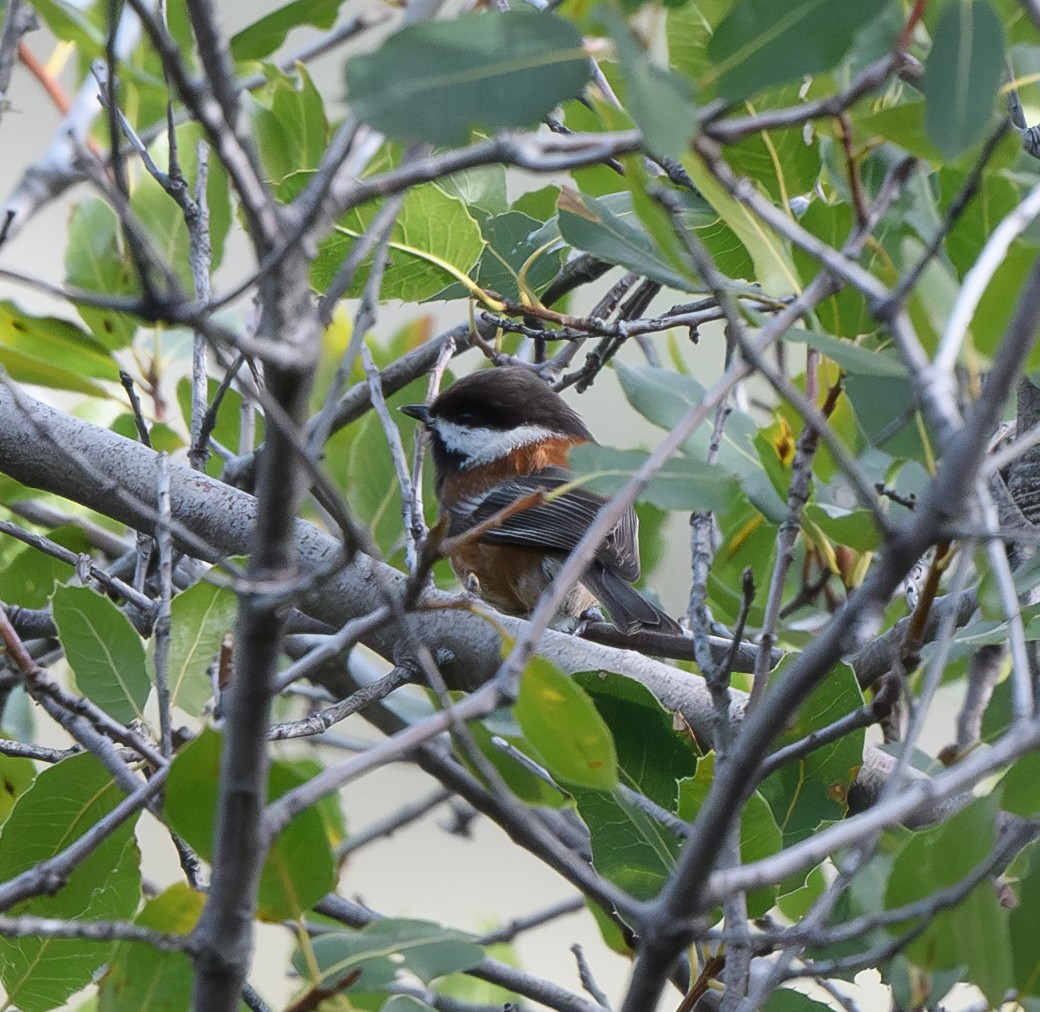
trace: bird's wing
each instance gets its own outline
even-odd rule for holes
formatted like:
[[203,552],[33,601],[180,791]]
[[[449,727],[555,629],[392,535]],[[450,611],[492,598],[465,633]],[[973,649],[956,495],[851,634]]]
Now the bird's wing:
[[[577,545],[606,501],[602,497],[578,488],[572,488],[546,501],[538,502],[507,517],[480,536],[482,542],[541,548],[568,553]],[[461,534],[536,491],[550,493],[573,480],[573,476],[561,468],[548,468],[531,475],[510,479],[478,497],[462,500],[452,510],[451,535]],[[631,507],[623,514],[618,523],[594,556],[597,561],[613,570],[626,581],[638,580],[640,570],[637,539],[638,520]]]

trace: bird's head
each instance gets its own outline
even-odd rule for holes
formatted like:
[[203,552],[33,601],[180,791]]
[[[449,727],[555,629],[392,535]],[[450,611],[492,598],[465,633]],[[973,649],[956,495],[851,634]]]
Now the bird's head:
[[592,436],[579,417],[561,397],[531,371],[518,366],[480,370],[456,381],[430,405],[406,405],[400,410],[419,420],[429,430],[438,484],[452,474],[495,465],[516,454],[526,455],[541,444],[560,444],[567,446],[592,440]]

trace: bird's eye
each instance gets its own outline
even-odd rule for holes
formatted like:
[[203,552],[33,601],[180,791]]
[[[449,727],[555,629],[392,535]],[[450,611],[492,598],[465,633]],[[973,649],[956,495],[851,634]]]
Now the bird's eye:
[[477,423],[477,418],[474,412],[470,411],[462,411],[457,416],[457,422],[464,425],[473,425]]

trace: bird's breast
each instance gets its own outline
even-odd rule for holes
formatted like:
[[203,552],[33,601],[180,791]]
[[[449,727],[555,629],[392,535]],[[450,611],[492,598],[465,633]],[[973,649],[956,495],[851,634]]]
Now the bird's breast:
[[574,438],[555,438],[516,448],[508,455],[471,469],[464,468],[438,477],[438,495],[443,509],[450,510],[455,504],[464,500],[477,498],[502,482],[518,477],[530,475],[550,467],[567,468],[569,449],[586,441]]

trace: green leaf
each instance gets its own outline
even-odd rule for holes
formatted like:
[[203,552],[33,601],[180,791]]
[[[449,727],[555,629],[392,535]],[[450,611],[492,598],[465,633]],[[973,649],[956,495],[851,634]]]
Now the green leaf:
[[[298,917],[333,887],[335,878],[334,862],[321,814],[316,807],[309,807],[295,817],[277,839],[269,851],[262,870],[258,901],[258,917],[271,922]],[[172,763],[165,794],[165,813],[172,827],[207,861],[212,860],[220,767],[221,735],[207,728],[198,738],[180,751]],[[268,801],[272,801],[304,781],[305,777],[290,763],[275,759],[269,770]]]
[[[162,952],[147,944],[122,942],[117,945],[99,989],[98,1012],[121,1012],[130,1008],[140,1012],[179,1012],[190,1007],[193,978],[193,968],[190,958],[184,952]],[[183,883],[175,883],[146,904],[134,920],[139,926],[167,933],[187,935],[194,929],[206,897]]]
[[447,974],[467,970],[484,957],[483,948],[462,932],[444,928],[439,924],[418,920],[388,919],[374,923],[366,932],[371,941],[379,940],[395,947],[395,951],[404,956],[404,965],[424,982],[429,982]]
[[1012,958],[1010,948],[1008,911],[1002,907],[991,882],[983,882],[969,893],[967,897],[953,910],[953,924],[961,959],[968,967],[968,977],[984,994],[992,1008],[1000,1008],[1013,978]]
[[[211,438],[232,452],[239,452],[242,448],[240,444],[243,396],[231,387],[224,392]],[[183,431],[191,432],[191,380],[185,376],[177,381],[176,396],[184,424]],[[211,454],[207,466],[207,473],[214,477],[219,477],[223,468],[223,461],[215,454]],[[208,376],[207,383],[207,407],[212,404],[220,384],[218,380]],[[256,421],[255,445],[260,445],[264,436],[263,416]]]
[[118,721],[144,720],[143,708],[152,684],[145,663],[145,649],[140,637],[129,621],[113,602],[89,589],[78,587],[60,587],[55,590],[52,607],[55,624],[79,690]]
[[405,995],[396,995],[383,1004],[379,1012],[436,1012],[434,1007],[411,996]]
[[517,198],[510,209],[527,215],[534,218],[540,222],[546,222],[554,215],[560,188],[554,185],[547,185],[535,190],[526,192]]
[[[924,244],[913,235],[907,234],[902,237],[896,256],[904,272],[924,258],[928,262],[911,295],[909,305],[910,317],[923,347],[927,352],[934,352],[947,325],[951,311],[960,290],[958,280],[944,258],[928,258]],[[973,343],[974,335],[969,332],[968,340]],[[919,203],[925,205],[923,198]]]
[[[456,973],[440,979],[437,983],[437,994],[452,999],[460,1003],[468,1003],[472,1006],[485,1006],[489,1009],[507,1009],[510,1001],[515,1001],[517,997],[515,993],[502,986],[466,973]],[[486,956],[510,966],[520,967],[520,963],[515,944],[508,942],[499,942],[484,947]]]
[[331,930],[311,940],[305,956],[298,948],[293,952],[292,963],[297,973],[312,986],[335,989],[346,994],[356,991],[366,993],[383,992],[396,979],[398,966],[393,957],[394,953],[385,946],[364,937],[364,932],[353,933],[342,930]]
[[[685,276],[689,271],[689,259],[686,249],[677,232],[677,222],[660,201],[651,195],[651,187],[664,189],[666,185],[648,175],[641,155],[628,155],[621,160],[625,170],[625,179],[628,184],[632,207],[651,241],[657,255],[661,257],[680,275]],[[686,204],[691,209],[679,217],[684,228],[696,230],[700,239],[704,240],[707,233],[720,221],[714,211],[696,195],[676,187],[666,187],[673,205]],[[619,201],[624,198],[613,197],[612,200]]]
[[[719,510],[728,507],[739,491],[737,481],[724,470],[686,457],[675,457],[667,462],[655,475],[640,494],[640,498],[664,509],[683,510]],[[572,448],[569,459],[584,488],[607,497],[617,492],[645,462],[649,455],[642,451],[624,451],[592,444]]]
[[[67,285],[109,298],[138,296],[140,288],[132,261],[123,250],[116,213],[100,198],[91,198],[82,202],[75,210],[69,225],[68,240],[65,249],[65,270]],[[112,310],[79,304],[76,310],[102,347],[115,350],[130,346],[139,324],[134,316]]]
[[41,0],[39,6],[34,8],[57,38],[75,43],[80,54],[89,58],[102,57],[104,53],[105,39],[104,31],[87,14],[92,13],[97,16],[96,9],[91,11],[83,6],[58,0]]
[[[829,744],[816,749],[797,761],[786,764],[765,780],[758,789],[768,802],[783,833],[785,846],[809,837],[820,825],[843,818],[847,810],[847,793],[862,762],[865,731],[860,728]],[[817,688],[798,712],[796,720],[778,739],[778,748],[789,744],[827,726],[863,705],[863,696],[852,669],[842,663]],[[779,680],[796,658],[788,657],[783,660],[771,677]]]
[[[633,208],[651,240],[651,244],[658,256],[662,258],[681,276],[690,275],[689,257],[676,232],[678,226],[690,231],[703,243],[720,271],[729,278],[753,278],[754,267],[746,248],[719,215],[700,195],[649,177],[641,156],[629,155],[622,159]],[[651,194],[650,187],[667,190],[673,205],[678,208],[677,221]],[[623,207],[624,196],[618,195],[608,199]]]
[[[882,845],[872,860],[863,866],[835,905],[831,923],[843,923],[856,917],[866,915],[870,920],[862,935],[836,943],[822,940],[808,949],[813,959],[829,959],[846,957],[889,942],[889,937],[878,923],[878,917],[884,908],[884,897],[895,854],[905,845],[909,832],[897,829],[882,839]],[[816,877],[821,891],[825,886],[824,878],[831,868],[825,863],[814,868],[806,880]],[[793,876],[784,884],[801,887],[800,876]],[[778,905],[784,908],[786,900],[782,897]]]
[[806,521],[816,525],[835,543],[847,546],[859,552],[872,551],[880,546],[881,538],[871,513],[864,509],[849,510],[823,503],[813,502],[807,504],[804,511]]
[[926,103],[925,124],[929,136],[947,158],[954,159],[981,137],[994,112],[994,104],[1004,70],[1005,56],[1004,35],[1000,20],[986,0],[959,0],[944,5],[935,29],[932,47],[926,62],[923,83]]
[[[172,704],[194,715],[198,715],[212,694],[212,681],[208,671],[221,648],[225,635],[232,629],[237,611],[237,599],[229,590],[201,581],[175,597],[171,603],[171,630],[167,669],[167,678]],[[154,636],[148,650],[150,664],[154,667]]]
[[537,233],[542,223],[515,210],[489,218],[481,226],[486,245],[478,266],[476,279],[481,288],[498,293],[512,300],[519,301],[522,295],[521,279],[526,290],[539,294],[547,287],[560,269],[562,249],[546,250]]
[[[272,923],[301,916],[336,885],[336,870],[328,833],[319,807],[315,805],[298,814],[280,834],[268,852],[261,875],[258,899],[258,914],[261,919]],[[271,765],[269,776],[269,802],[305,782],[306,777],[295,764],[276,759]]]
[[[47,605],[56,584],[70,579],[73,575],[73,568],[68,564],[47,555],[27,545],[0,568],[0,600],[30,608],[41,608]],[[90,552],[90,545],[81,529],[68,525],[50,532],[48,537],[75,552]]]
[[1015,762],[999,783],[1002,793],[1002,807],[1009,812],[1027,818],[1034,816],[1040,809],[1040,753],[1032,752]]
[[73,323],[54,317],[38,317],[22,312],[13,302],[0,301],[0,363],[15,381],[102,397],[111,396],[95,379],[118,381],[118,365],[104,346]]
[[[335,849],[346,840],[346,823],[337,792],[325,796],[315,803],[314,807],[321,817],[325,835],[330,846]],[[296,758],[278,760],[295,775],[295,782],[302,782],[312,778],[324,770],[325,766],[317,760],[305,756]]]
[[792,328],[784,333],[785,340],[804,344],[818,351],[837,364],[848,374],[897,378],[905,378],[907,374],[906,368],[898,358],[880,351],[873,351],[847,340],[841,340],[830,335]]
[[801,992],[790,988],[781,987],[771,993],[762,1008],[762,1012],[814,1012],[818,1010],[824,1012],[831,1007],[819,1001],[813,999]]
[[555,15],[517,12],[488,12],[461,16],[456,19],[406,27],[389,38],[376,53],[350,58],[346,70],[347,87],[355,116],[389,136],[403,140],[449,145],[464,144],[473,129],[494,130],[533,126],[562,100],[577,97],[591,74],[578,29]]
[[[639,414],[661,428],[670,430],[691,410],[703,401],[706,388],[690,375],[656,367],[634,367],[620,360],[615,360],[615,371],[627,400]],[[691,450],[691,455],[703,459],[701,444],[697,443]],[[746,434],[750,437],[756,429],[750,427]],[[708,449],[706,442],[702,449]]]
[[785,498],[790,484],[791,476],[791,467],[795,452],[795,435],[785,418],[781,415],[772,424],[762,427],[754,436],[753,443],[764,471],[771,483],[778,498]]
[[692,82],[699,80],[712,65],[708,53],[708,45],[715,29],[733,4],[733,0],[689,0],[681,5],[670,6],[666,16],[665,32],[670,65]]
[[1040,863],[1034,846],[1030,870],[1018,884],[1017,891],[1018,904],[1010,912],[1008,920],[1011,950],[1014,968],[1014,984],[1021,995],[1040,996],[1040,948],[1036,944],[1035,926],[1040,915]]
[[[385,435],[379,420],[370,413],[356,428],[356,432],[349,446],[345,478],[348,504],[357,517],[368,526],[384,554],[390,553],[401,544],[403,527],[400,490],[387,447]],[[402,426],[402,439],[408,429]]]
[[[856,338],[877,329],[877,325],[868,312],[864,297],[849,286],[844,286],[821,303],[817,311],[819,322],[828,333],[845,338]],[[847,204],[830,205],[814,199],[800,219],[800,224],[809,232],[839,250],[844,244],[855,225],[853,209]],[[803,284],[807,284],[820,273],[820,264],[816,258],[798,248],[793,248],[792,256]],[[883,249],[872,244],[861,256],[861,263],[868,270],[876,269],[878,260],[888,260],[888,255]]]
[[848,376],[844,386],[866,438],[876,446],[896,459],[915,460],[926,459],[923,437],[923,425],[916,409],[916,395],[909,379],[884,378],[863,376]]
[[296,171],[317,168],[328,141],[328,124],[322,97],[305,67],[297,64],[292,73],[283,73],[268,64],[263,68],[269,83],[263,88],[247,95],[247,104],[262,159],[271,179],[281,181]]
[[[740,838],[741,861],[747,863],[765,858],[778,852],[782,848],[783,836],[766,801],[757,790],[750,796],[741,813]],[[709,753],[698,761],[695,775],[679,781],[678,815],[689,823],[694,820],[712,787],[715,775],[715,754]],[[763,916],[774,904],[777,893],[777,886],[766,886],[748,893],[747,898],[749,917]]]
[[794,0],[779,6],[772,0],[738,0],[715,31],[708,45],[708,54],[713,64],[699,79],[698,88],[735,100],[746,98],[769,86],[799,79],[803,76],[827,70],[839,62],[851,45],[855,31],[882,12],[887,0],[863,0],[854,4],[841,0]]
[[[496,293],[513,302],[519,302],[522,296],[521,277],[523,273],[523,288],[539,295],[559,272],[563,250],[557,242],[555,249],[547,249],[539,233],[542,223],[515,210],[483,219],[480,226],[486,245],[474,273],[474,279],[484,291]],[[457,284],[436,294],[436,299],[467,298],[469,293],[464,286]]]
[[[434,183],[409,189],[391,233],[388,264],[384,273],[381,290],[382,300],[421,301],[436,296],[452,282],[467,279],[483,252],[485,243],[478,223],[458,198],[450,196]],[[335,232],[320,248],[312,270],[312,282],[319,291],[327,288],[358,237],[369,227],[379,208],[376,203],[368,203],[341,218]],[[370,259],[358,271],[346,296],[360,297],[370,270]]]
[[577,673],[573,678],[588,694],[613,735],[618,758],[619,776],[626,785],[637,790],[666,810],[673,811],[676,804],[678,779],[688,776],[696,767],[698,752],[690,734],[675,729],[672,716],[646,688],[631,678],[604,672]]
[[669,513],[650,503],[637,501],[635,508],[639,525],[639,536],[641,567],[644,578],[654,575],[663,558],[671,551],[669,525]]
[[[231,228],[233,210],[228,175],[219,158],[210,153],[207,162],[207,181],[205,197],[209,212],[209,235],[212,258],[212,271],[222,265],[227,238]],[[193,194],[197,184],[198,174],[198,152],[200,143],[208,142],[207,135],[199,123],[189,122],[178,126],[176,133],[181,171]]]
[[[72,756],[40,772],[31,788],[19,798],[0,835],[0,867],[5,878],[12,878],[59,853],[87,832],[125,797],[96,757],[87,753]],[[7,914],[86,920],[120,919],[132,916],[140,895],[139,857],[134,836],[135,815],[121,825],[72,871],[62,888],[52,895],[38,895],[13,907]],[[95,971],[109,958],[111,944],[93,941],[0,937],[0,977],[9,1003],[26,1012],[47,1012],[89,983]]]
[[[507,175],[505,166],[498,164],[477,167],[455,173],[438,181],[441,188],[450,196],[458,197],[475,216],[491,216],[504,214],[509,207],[509,198],[507,186]],[[539,221],[553,214],[549,210]]]
[[11,691],[5,709],[3,730],[7,736],[19,741],[27,742],[35,740],[36,732],[36,705],[23,687],[16,685]]
[[625,85],[624,106],[642,132],[647,149],[659,157],[676,158],[686,150],[697,129],[697,109],[692,89],[687,81],[673,72],[653,65],[633,37],[627,24],[616,9],[605,5],[598,10],[598,16],[605,24],[614,40],[620,63],[621,75]]
[[907,152],[928,162],[939,163],[943,162],[943,153],[930,137],[925,126],[926,102],[919,99],[879,109],[863,117],[860,123],[865,131],[905,148]]
[[777,906],[786,917],[793,922],[797,922],[806,915],[827,887],[827,883],[824,865],[817,865],[808,872],[801,883],[788,887],[789,891],[781,891],[777,901]]
[[[186,448],[187,444],[181,433],[184,430],[177,430],[162,422],[152,422],[148,429],[152,449],[158,452],[174,454]],[[109,425],[109,430],[132,441],[137,441],[139,434],[136,421],[131,412],[122,412]]]
[[[469,969],[484,958],[484,950],[468,936],[429,921],[387,918],[373,923],[356,932],[333,930],[312,940],[314,959],[321,975],[316,983],[342,982],[355,968],[361,968],[362,974],[349,990],[368,991],[380,989],[393,980],[399,968],[407,969],[426,983],[447,974]],[[298,950],[293,957],[293,964],[305,979],[311,978],[311,965]]]
[[560,234],[570,245],[604,260],[681,291],[693,292],[702,290],[704,286],[688,276],[678,273],[667,259],[662,256],[634,213],[629,193],[600,198],[594,198],[564,187],[558,200]]
[[[611,103],[597,98],[593,101],[575,99],[564,104],[561,110],[564,124],[568,130],[581,134],[599,134],[605,131],[623,131],[635,129],[635,124],[628,114]],[[571,169],[571,185],[586,196],[599,197],[616,193],[624,188],[625,181],[612,166],[599,162]],[[608,64],[601,68],[608,71],[614,68]],[[623,156],[623,162],[630,156]]]
[[[727,160],[737,174],[747,176],[761,185],[776,204],[783,205],[796,195],[807,195],[812,192],[821,172],[821,156],[817,133],[807,136],[801,127],[753,133],[726,148]],[[748,105],[748,111],[754,114],[779,106],[795,106],[807,99],[799,85],[792,85],[770,90],[767,103]]]
[[617,784],[617,759],[611,734],[586,693],[573,681],[544,659],[535,657],[525,668],[514,713],[528,741],[532,743],[552,775],[565,783],[597,789],[611,789]]
[[[988,283],[972,319],[971,336],[974,347],[984,355],[992,357],[999,346],[1026,278],[1036,259],[1035,230],[1029,229],[1023,238],[1013,242]],[[946,239],[945,248],[960,280],[973,267],[979,251],[999,222],[1017,206],[1022,195],[1018,186],[1003,173],[990,173],[984,176],[972,201],[973,213],[959,217]],[[968,178],[968,171],[945,168],[938,173],[940,188],[940,210],[947,213]],[[1033,370],[1040,362],[1040,353],[1035,347],[1027,364],[1027,370]],[[1019,144],[1018,135],[1008,138]]]
[[[522,755],[530,757],[537,755],[537,750],[523,735],[511,712],[499,710],[480,721],[472,722],[469,726],[475,742],[483,754],[518,798],[526,804],[559,808],[569,800],[565,792],[518,759],[516,755],[502,748],[494,739],[505,742]],[[482,772],[469,761],[464,751],[460,750],[458,758],[469,766],[477,777]]]
[[187,6],[187,0],[167,0],[167,12],[166,16],[167,26],[171,36],[180,51],[180,57],[188,69],[197,69],[197,62],[195,56],[194,36],[191,18]]
[[32,783],[36,775],[35,767],[31,759],[0,754],[0,826],[5,822],[18,798],[25,793]]
[[779,296],[800,290],[799,277],[786,244],[779,236],[767,227],[742,203],[731,196],[708,169],[699,156],[687,155],[681,161],[701,194],[745,247],[754,265],[754,280],[769,295]]
[[189,843],[201,858],[209,861],[213,852],[213,837],[220,767],[221,734],[206,727],[199,736],[180,750],[172,761],[164,798],[164,810],[172,828]]
[[682,843],[672,830],[664,826],[615,790],[596,790],[577,787],[572,789],[581,818],[589,829],[594,866],[598,872],[639,899],[649,900],[656,897],[667,881],[679,852]]
[[[966,964],[970,980],[981,986],[994,1007],[998,1006],[1012,978],[1008,913],[1001,908],[991,882],[985,877],[958,906],[932,914],[922,934],[911,941],[905,951],[912,962],[925,970],[940,970]],[[943,888],[953,886],[973,871],[988,855],[994,843],[998,796],[994,793],[971,804],[940,828],[914,835],[895,862],[885,895],[886,907],[891,908],[922,900]],[[889,926],[890,934],[901,934],[911,925],[900,923]]]
[[303,26],[311,26],[326,30],[332,27],[344,0],[294,0],[259,19],[237,33],[230,40],[231,55],[237,61],[264,59],[279,48],[292,29]]
[[[348,504],[356,516],[369,527],[384,555],[389,556],[401,547],[403,532],[400,491],[382,426],[373,413],[369,413],[352,431],[339,434],[329,444],[334,452],[342,439],[351,438],[346,453],[346,465],[343,471],[345,492]],[[391,414],[403,419],[400,431],[406,455],[410,454],[415,435],[415,426],[410,424],[396,410],[400,405],[424,401],[426,381],[420,378],[387,399]],[[432,486],[426,489],[426,502],[433,502]],[[428,481],[430,468],[425,470]]]

